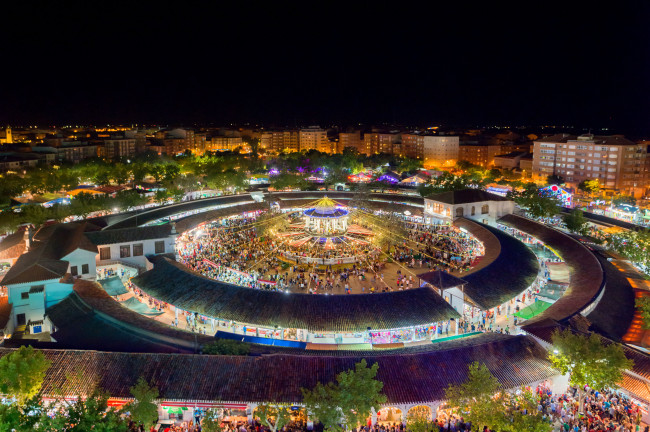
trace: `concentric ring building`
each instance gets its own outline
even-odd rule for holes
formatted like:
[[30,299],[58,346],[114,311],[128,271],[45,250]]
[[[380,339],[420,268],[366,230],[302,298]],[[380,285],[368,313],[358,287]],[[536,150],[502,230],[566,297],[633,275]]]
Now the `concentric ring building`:
[[[8,289],[8,300],[0,305],[0,329],[8,336],[18,332],[44,350],[53,364],[46,378],[44,394],[60,386],[72,393],[98,385],[108,391],[116,404],[129,399],[128,389],[142,375],[160,388],[160,406],[227,407],[250,414],[257,404],[270,401],[301,404],[300,388],[327,381],[362,358],[379,363],[379,379],[383,381],[388,404],[404,414],[421,405],[434,412],[444,401],[444,387],[464,381],[469,362],[481,360],[507,388],[543,383],[559,391],[568,381],[548,363],[545,349],[555,328],[597,330],[614,340],[622,338],[621,330],[631,318],[608,299],[620,293],[625,282],[614,276],[612,265],[581,243],[563,233],[514,214],[512,201],[474,189],[447,193],[427,199],[404,194],[369,194],[363,202],[368,211],[381,210],[416,218],[423,223],[451,223],[481,243],[486,251],[467,272],[424,272],[414,289],[363,295],[314,295],[253,289],[218,281],[194,272],[176,260],[175,245],[177,236],[213,220],[269,209],[269,201],[284,210],[320,203],[303,211],[305,232],[315,236],[334,237],[348,233],[353,192],[281,192],[261,199],[259,194],[243,194],[185,202],[132,214],[120,214],[92,220],[20,230],[0,243],[0,259],[13,264],[1,283]],[[548,292],[549,307],[524,323],[522,336],[490,333],[457,334],[457,322],[467,307],[483,312],[504,305],[523,293],[536,281],[541,265],[529,242],[541,243],[566,264],[564,283],[555,293]],[[133,290],[162,303],[176,314],[192,314],[205,320],[210,332],[198,335],[163,323],[144,305],[119,303],[120,285],[95,280],[106,269],[131,271]],[[630,349],[626,353],[635,360],[634,370],[626,374],[622,389],[644,405],[650,403],[648,359],[644,353]],[[195,354],[216,336],[252,341],[254,356],[212,356]],[[64,374],[81,369],[88,380],[67,389]],[[10,352],[14,339],[6,339],[0,355]],[[607,324],[615,318],[621,326]]]

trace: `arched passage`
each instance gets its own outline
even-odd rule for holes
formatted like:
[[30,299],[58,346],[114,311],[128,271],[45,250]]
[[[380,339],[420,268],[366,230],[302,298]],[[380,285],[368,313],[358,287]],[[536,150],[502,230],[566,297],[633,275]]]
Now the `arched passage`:
[[432,410],[430,406],[424,405],[418,405],[409,409],[407,415],[407,419],[410,417],[414,418],[423,419],[425,418],[429,420],[433,420],[432,414]]
[[401,409],[394,407],[383,407],[377,413],[377,423],[384,424],[400,423],[402,420],[402,415],[403,413]]

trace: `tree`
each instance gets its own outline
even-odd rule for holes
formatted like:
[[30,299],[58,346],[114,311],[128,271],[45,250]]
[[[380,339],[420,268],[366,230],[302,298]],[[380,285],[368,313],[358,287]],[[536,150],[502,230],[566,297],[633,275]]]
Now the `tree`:
[[513,191],[508,193],[507,197],[515,201],[520,207],[525,208],[534,218],[551,217],[558,213],[560,209],[558,200],[554,197],[541,195],[536,185],[532,183],[528,183],[522,191]]
[[121,185],[125,184],[129,181],[130,175],[129,169],[123,164],[119,163],[113,165],[111,172],[111,178],[117,185]]
[[168,191],[163,189],[159,189],[155,192],[154,197],[154,201],[157,203],[162,204],[168,201],[169,195]]
[[261,422],[267,425],[272,432],[276,432],[278,429],[282,429],[291,419],[290,412],[288,408],[279,404],[261,404],[256,409],[256,413]]
[[207,410],[202,420],[201,424],[201,428],[203,432],[223,432],[222,423],[222,416],[220,411],[216,409],[212,408]]
[[632,367],[633,362],[627,359],[621,346],[615,343],[607,343],[597,333],[591,333],[589,336],[568,330],[561,331],[555,331],[552,336],[552,343],[554,350],[548,355],[553,366],[564,374],[570,373],[570,383],[578,388],[579,396],[579,409],[582,413],[585,393],[585,386],[601,391],[607,387],[616,388],[623,376],[623,371]]
[[587,235],[589,231],[588,222],[581,210],[575,209],[569,213],[564,215],[563,220],[566,227],[569,231],[582,235]]
[[463,417],[479,430],[484,426],[488,426],[492,430],[498,430],[504,432],[548,432],[552,429],[550,424],[537,409],[539,401],[531,390],[521,389],[516,393],[511,393],[503,390],[500,384],[485,365],[475,362],[469,365],[468,379],[460,385],[450,385],[446,391],[446,397],[453,411]]
[[589,195],[597,193],[600,189],[599,179],[595,179],[591,180],[587,179],[582,181],[578,184],[578,189],[589,194]]
[[331,382],[325,385],[319,382],[312,390],[301,389],[303,396],[303,403],[310,416],[321,423],[325,431],[338,432],[343,430],[341,426],[342,416],[341,410],[338,405],[338,389],[336,385]]
[[635,206],[636,204],[636,199],[633,197],[629,195],[621,194],[616,194],[618,195],[614,196],[612,201],[614,205],[620,205],[624,204],[626,205]]
[[127,431],[127,424],[121,416],[118,410],[108,407],[109,394],[96,390],[86,398],[79,396],[72,401],[68,401],[64,399],[56,401],[58,405],[63,406],[63,408],[55,412],[54,418],[49,417],[46,412],[42,413],[39,423],[39,429],[44,430],[68,431],[73,432],[98,431],[102,432],[123,431]]
[[324,425],[325,430],[336,431],[342,430],[340,424],[344,424],[348,428],[353,428],[364,423],[365,419],[370,416],[372,409],[380,406],[386,401],[386,397],[381,393],[383,382],[377,380],[378,363],[374,363],[371,367],[367,367],[367,363],[365,359],[355,364],[355,369],[342,372],[336,376],[337,384],[331,382],[326,385],[320,383],[312,390],[301,389],[305,406],[310,414]]
[[495,414],[493,422],[490,427],[495,430],[503,432],[550,432],[552,428],[550,421],[546,419],[542,413],[537,410],[539,403],[539,397],[529,389],[523,388],[516,393],[500,392],[494,399],[494,408]]
[[650,329],[650,297],[642,297],[636,299],[635,304],[636,308],[640,311],[641,315],[643,328]]
[[437,429],[437,425],[430,419],[428,415],[421,411],[415,411],[407,415],[406,427],[409,432],[427,432],[432,431]]
[[238,341],[227,339],[216,339],[216,341],[205,344],[202,348],[202,354],[219,355],[248,355],[250,351],[250,344]]
[[480,429],[484,426],[492,426],[495,421],[495,408],[493,398],[495,394],[501,390],[501,386],[499,382],[484,364],[475,362],[469,365],[467,380],[461,384],[457,385],[449,385],[445,392],[446,398],[453,411]]
[[42,351],[36,351],[30,346],[21,346],[19,349],[5,356],[0,359],[0,393],[12,396],[16,400],[19,405],[23,405],[27,400],[35,396],[39,391],[42,385],[46,372],[51,365],[50,361],[46,359]]
[[375,362],[371,367],[367,367],[367,361],[364,359],[355,364],[355,369],[342,372],[337,375],[338,394],[339,406],[342,410],[344,424],[351,428],[364,423],[366,418],[370,416],[372,409],[380,406],[386,401],[386,397],[381,392],[384,384],[380,381],[376,380],[379,364]]
[[608,240],[608,247],[625,256],[637,265],[646,275],[650,275],[650,230],[646,229],[644,230],[633,231],[629,230],[616,234],[610,236]]
[[560,185],[564,183],[565,181],[563,177],[558,175],[553,174],[549,175],[548,175],[546,180],[548,185]]
[[158,398],[159,394],[158,390],[155,386],[151,386],[143,377],[140,377],[135,385],[129,389],[135,400],[124,407],[124,410],[130,412],[132,420],[138,424],[142,424],[146,427],[153,425],[156,421],[158,417],[157,410],[157,406],[154,401]]

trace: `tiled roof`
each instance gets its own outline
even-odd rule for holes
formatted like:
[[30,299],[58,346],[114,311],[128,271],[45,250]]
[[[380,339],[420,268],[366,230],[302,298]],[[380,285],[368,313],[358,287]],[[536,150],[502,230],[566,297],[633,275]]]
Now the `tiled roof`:
[[476,305],[485,310],[495,307],[513,298],[528,288],[538,276],[539,264],[535,255],[525,244],[500,230],[477,222],[464,219],[463,224],[471,233],[478,232],[471,225],[475,225],[488,232],[497,239],[498,248],[486,245],[486,253],[493,253],[497,251],[498,255],[484,267],[479,264],[478,270],[459,274],[467,283],[464,287],[463,291]]
[[450,191],[429,195],[426,199],[449,204],[454,205],[490,201],[509,201],[507,198],[478,189],[464,189],[458,190]]
[[570,274],[570,281],[564,295],[550,307],[536,317],[532,318],[528,323],[540,321],[548,318],[559,321],[578,313],[586,307],[597,297],[604,285],[605,276],[600,264],[594,255],[583,245],[569,236],[559,231],[525,218],[512,214],[499,218],[499,223],[513,227],[539,239],[551,248],[558,252],[569,268]]
[[166,223],[166,224],[142,227],[115,229],[108,228],[98,231],[86,233],[86,235],[94,245],[104,245],[156,239],[164,239],[171,235],[172,224]]
[[428,272],[417,275],[419,279],[428,283],[439,289],[445,289],[459,286],[463,285],[467,283],[465,280],[455,277],[444,271],[438,270]]
[[96,253],[98,248],[87,239],[85,230],[89,226],[84,222],[75,222],[66,224],[54,224],[41,228],[36,234],[30,251],[21,255],[3,278],[3,285],[34,282],[64,277],[70,263],[61,259],[78,249]]
[[146,210],[133,212],[126,217],[120,217],[119,219],[108,217],[104,218],[111,224],[105,230],[109,230],[127,228],[133,228],[142,224],[186,211],[196,210],[217,205],[240,203],[248,203],[253,200],[249,194],[241,194],[239,195],[225,196],[182,202],[177,204],[167,205]]
[[647,382],[624,372],[622,381],[619,385],[638,398],[646,402],[646,403],[650,403],[650,386]]
[[560,143],[565,143],[569,140],[573,140],[577,139],[577,136],[564,133],[559,133],[561,134],[557,134],[535,140],[535,142],[539,142]]
[[[161,399],[244,402],[298,402],[302,401],[301,388],[312,388],[319,382],[334,381],[337,373],[353,368],[361,358],[352,356],[340,357],[291,355],[279,354],[256,356],[228,356],[114,353],[93,351],[43,350],[44,354],[53,363],[46,374],[42,392],[46,395],[53,394],[59,387],[66,394],[86,394],[98,386],[117,398],[130,398],[129,388],[142,376],[158,388]],[[543,349],[531,339],[523,336],[513,336],[508,339],[446,351],[425,352],[408,355],[379,355],[365,357],[369,364],[379,363],[377,379],[383,382],[387,402],[396,404],[439,401],[444,398],[444,391],[449,384],[461,384],[467,377],[468,364],[474,361],[483,362],[507,389],[550,378],[559,373],[550,366]],[[75,376],[81,373],[85,379],[68,381],[67,377]],[[0,348],[0,357],[12,351]]]
[[37,250],[21,255],[13,266],[9,270],[2,280],[2,285],[7,285],[42,281],[62,278],[66,274],[69,264],[68,262],[54,259],[41,258],[41,250]]
[[[196,343],[202,344],[213,339],[208,336],[198,335],[194,333],[174,328],[149,318],[143,316],[123,306],[112,298],[98,283],[81,279],[74,282],[73,292],[68,298],[75,299],[77,303],[83,304],[86,309],[90,309],[95,313],[100,313],[109,317],[115,323],[128,330],[134,331],[156,342],[164,341],[175,346],[188,347],[194,347]],[[60,313],[55,323],[58,328],[66,326],[67,313]],[[58,305],[54,305],[45,312],[48,316],[55,310]]]
[[25,252],[26,248],[25,235],[25,230],[26,229],[22,228],[4,238],[0,243],[0,259],[7,259],[16,258]]
[[323,331],[356,332],[368,329],[388,329],[419,325],[424,325],[457,317],[457,313],[449,304],[430,288],[421,288],[387,293],[352,295],[320,295],[274,292],[247,288],[220,282],[203,276],[190,270],[181,264],[164,257],[154,257],[154,268],[131,280],[140,288],[154,298],[176,306],[182,309],[214,317],[267,327],[295,328],[318,332]]
[[246,204],[233,207],[228,207],[204,212],[178,219],[176,222],[177,231],[181,233],[194,228],[203,222],[210,221],[237,213],[240,214],[246,212],[251,212],[269,208],[268,204],[264,203],[253,203],[251,204]]

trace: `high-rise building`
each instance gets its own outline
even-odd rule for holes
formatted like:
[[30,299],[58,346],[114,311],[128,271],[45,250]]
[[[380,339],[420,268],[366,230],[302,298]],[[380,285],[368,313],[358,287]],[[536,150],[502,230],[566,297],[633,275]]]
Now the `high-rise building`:
[[331,144],[327,136],[327,131],[317,126],[311,126],[308,128],[300,130],[299,137],[300,150],[317,150],[326,153],[332,153],[332,149]]
[[634,143],[621,135],[606,136],[557,134],[552,136],[534,141],[533,164],[533,178],[544,180],[548,175],[557,175],[563,177],[569,186],[576,187],[583,180],[598,180],[601,186],[606,189],[615,190],[635,196],[641,196],[647,187],[644,183],[644,168],[647,156],[647,145]]

